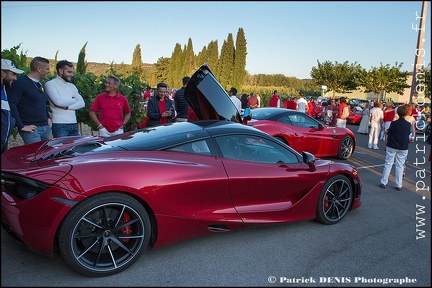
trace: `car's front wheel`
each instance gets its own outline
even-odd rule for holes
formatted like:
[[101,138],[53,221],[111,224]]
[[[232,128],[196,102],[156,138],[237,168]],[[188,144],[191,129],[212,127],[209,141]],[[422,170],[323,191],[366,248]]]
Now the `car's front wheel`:
[[338,153],[337,157],[342,160],[346,160],[350,158],[351,157],[354,150],[354,142],[353,138],[349,136],[345,136],[340,143],[338,149]]
[[89,198],[76,205],[65,218],[59,230],[59,243],[61,252],[67,264],[80,273],[89,276],[108,276],[124,270],[132,265],[141,255],[148,245],[151,232],[151,227],[148,214],[141,204],[130,196],[119,193],[104,193]]
[[322,223],[327,224],[334,224],[340,221],[350,209],[353,199],[353,189],[351,183],[346,176],[342,175],[337,175],[328,180],[321,192],[317,206],[317,215],[316,220]]

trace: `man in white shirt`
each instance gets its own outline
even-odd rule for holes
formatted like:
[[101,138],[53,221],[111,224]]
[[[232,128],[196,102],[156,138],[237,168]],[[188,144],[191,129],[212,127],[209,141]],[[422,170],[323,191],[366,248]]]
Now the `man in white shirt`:
[[297,101],[297,110],[300,112],[306,113],[306,112],[308,109],[308,104],[306,100],[305,98],[304,100],[304,94],[301,92],[300,91],[299,98]]
[[233,87],[228,91],[228,96],[229,94],[230,98],[236,107],[239,112],[240,113],[242,109],[242,104],[240,100],[236,95],[237,93],[237,89]]
[[56,66],[57,74],[56,78],[53,79],[46,82],[45,87],[49,100],[51,112],[52,124],[52,132],[54,138],[65,136],[77,136],[79,133],[76,115],[76,110],[83,108],[85,103],[77,88],[71,81],[73,74],[73,63],[65,60],[63,60],[58,62]]
[[381,129],[381,127],[384,123],[383,118],[383,104],[379,103],[377,107],[372,108],[370,111],[370,119],[371,125],[369,133],[368,146],[368,148],[372,149],[372,148],[377,150],[379,149],[378,144],[379,137]]

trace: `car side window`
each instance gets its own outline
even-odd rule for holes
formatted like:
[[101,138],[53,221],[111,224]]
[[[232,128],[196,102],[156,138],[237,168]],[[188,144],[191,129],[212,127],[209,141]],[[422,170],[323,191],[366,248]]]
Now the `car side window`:
[[289,125],[293,125],[288,116],[289,115],[285,115],[283,116],[277,120],[279,121],[277,122],[283,123]]
[[216,141],[220,149],[223,158],[225,158],[243,161],[273,164],[280,163],[297,163],[299,160],[293,152],[277,143],[277,140],[273,141],[253,135],[232,135],[217,137]]
[[319,124],[305,114],[304,115],[296,113],[296,114],[289,115],[289,118],[293,125],[298,127],[307,128],[313,128],[317,129]]
[[211,154],[209,147],[206,140],[199,140],[201,141],[197,141],[184,144],[173,147],[169,149],[167,149],[167,151],[176,152],[180,152],[194,154],[206,155],[210,156]]

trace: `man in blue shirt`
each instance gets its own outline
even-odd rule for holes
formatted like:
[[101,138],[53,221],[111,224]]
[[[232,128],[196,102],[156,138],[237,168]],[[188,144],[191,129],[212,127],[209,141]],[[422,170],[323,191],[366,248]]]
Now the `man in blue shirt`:
[[50,66],[48,58],[36,57],[31,60],[30,67],[31,71],[26,75],[20,76],[13,84],[8,93],[8,97],[12,115],[16,121],[16,127],[25,144],[29,144],[44,140],[50,139],[51,135],[51,119],[49,114],[47,105],[48,95],[40,81],[42,79],[47,79],[47,76],[50,72]]

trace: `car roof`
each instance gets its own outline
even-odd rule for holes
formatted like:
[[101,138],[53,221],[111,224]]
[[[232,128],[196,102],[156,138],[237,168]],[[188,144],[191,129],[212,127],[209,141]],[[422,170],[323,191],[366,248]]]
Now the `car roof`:
[[181,122],[168,124],[146,128],[115,136],[104,139],[104,144],[113,147],[121,148],[125,150],[155,150],[162,149],[169,146],[197,140],[221,135],[234,134],[252,134],[267,137],[271,137],[266,133],[252,127],[231,121],[211,120],[199,120],[192,122]]
[[252,119],[259,120],[274,120],[283,114],[293,115],[300,114],[304,115],[306,113],[284,108],[267,107],[263,107],[261,108],[257,108],[252,111]]

